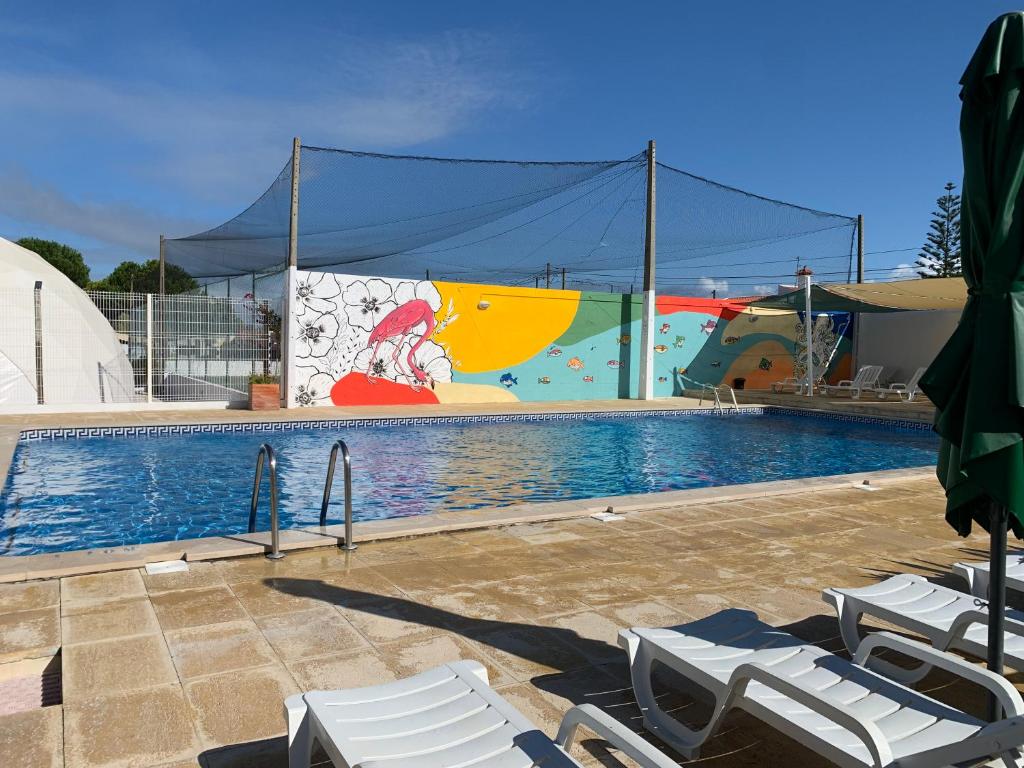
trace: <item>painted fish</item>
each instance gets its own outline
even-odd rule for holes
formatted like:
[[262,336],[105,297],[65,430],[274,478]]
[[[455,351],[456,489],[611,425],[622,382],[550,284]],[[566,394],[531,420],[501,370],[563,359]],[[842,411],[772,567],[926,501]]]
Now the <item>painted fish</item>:
[[507,372],[499,378],[499,383],[502,384],[508,388],[518,384],[517,378],[513,377],[511,373]]
[[710,364],[712,368],[720,368],[722,364],[721,361],[714,361]]
[[618,360],[610,360],[606,363],[608,367],[614,369],[621,367],[621,362]]
[[572,357],[567,363],[567,367],[573,370],[581,370],[584,368],[584,364],[582,360],[578,357]]
[[728,336],[723,339],[723,343],[727,345],[734,344],[739,341],[739,336]]
[[681,368],[677,369],[679,374],[684,375],[688,372],[688,368]]
[[623,345],[629,344],[631,341],[631,335],[626,334],[621,336],[616,339],[616,343]]
[[668,381],[667,377],[661,376],[657,378],[659,382],[663,383]]
[[660,344],[653,347],[654,351],[659,353],[663,353],[667,351],[668,347],[664,344]]
[[773,367],[773,361],[767,358],[762,357],[758,365],[759,369],[767,371]]
[[552,346],[547,352],[547,357],[557,357],[562,354],[562,350],[558,347]]
[[670,324],[666,322],[661,325],[660,329],[659,329],[662,334],[668,333],[670,329]]
[[710,319],[699,325],[699,331],[705,333],[710,336],[717,326],[717,320]]
[[545,376],[543,377],[538,378],[538,384],[549,384],[551,381],[550,377]]
[[594,381],[594,377],[592,375],[588,375],[583,377],[583,382],[587,383],[591,383]]
[[685,342],[685,336],[677,335],[673,346],[677,348],[681,348]]

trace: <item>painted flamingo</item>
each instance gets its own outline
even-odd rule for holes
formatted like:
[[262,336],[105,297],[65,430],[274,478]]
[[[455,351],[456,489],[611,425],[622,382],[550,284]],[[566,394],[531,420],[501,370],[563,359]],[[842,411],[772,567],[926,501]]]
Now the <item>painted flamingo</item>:
[[414,299],[394,309],[379,322],[369,336],[368,345],[374,347],[368,366],[367,376],[372,381],[380,347],[385,340],[397,338],[392,359],[397,371],[402,370],[398,359],[402,346],[415,327],[421,324],[426,324],[426,329],[417,341],[411,347],[406,358],[410,370],[415,380],[412,385],[417,388],[428,381],[433,389],[433,378],[415,363],[414,356],[415,352],[432,334],[436,326],[434,314],[428,302],[421,299]]

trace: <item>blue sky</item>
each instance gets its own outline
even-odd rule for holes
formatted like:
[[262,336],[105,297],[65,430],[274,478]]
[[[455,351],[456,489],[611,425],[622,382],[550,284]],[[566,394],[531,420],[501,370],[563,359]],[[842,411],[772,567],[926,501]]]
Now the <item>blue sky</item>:
[[0,0],[0,99],[0,236],[38,235],[63,240],[83,250],[97,278],[125,258],[155,258],[158,235],[180,236],[212,226],[242,210],[270,184],[288,157],[293,134],[308,144],[374,151],[501,159],[610,159],[633,155],[655,137],[659,159],[676,167],[760,194],[832,212],[865,215],[869,270],[913,262],[916,252],[871,253],[919,247],[944,182],[961,179],[958,80],[986,25],[1009,6],[991,0],[908,2],[550,2],[316,2],[29,3]]

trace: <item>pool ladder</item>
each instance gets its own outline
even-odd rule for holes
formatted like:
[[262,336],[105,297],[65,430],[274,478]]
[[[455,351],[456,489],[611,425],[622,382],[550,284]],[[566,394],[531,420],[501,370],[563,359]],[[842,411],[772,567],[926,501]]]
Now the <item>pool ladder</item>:
[[721,389],[727,390],[731,398],[732,406],[738,412],[738,405],[733,388],[723,384],[719,385],[704,384],[701,389],[699,401],[699,405],[702,405],[705,394],[709,392],[712,394],[716,409],[720,412],[724,412],[724,408],[721,401],[720,392]]
[[[271,552],[265,556],[273,560],[284,558],[284,553],[280,551],[280,532],[278,506],[277,464],[274,450],[267,442],[259,447],[248,524],[248,533],[256,532],[257,511],[264,467],[268,467],[270,491]],[[332,447],[329,460],[322,501],[319,522],[321,528],[325,527],[338,454],[342,454],[344,483],[345,529],[344,543],[340,547],[348,552],[358,548],[353,539],[352,500],[351,456],[345,440],[338,440]]]

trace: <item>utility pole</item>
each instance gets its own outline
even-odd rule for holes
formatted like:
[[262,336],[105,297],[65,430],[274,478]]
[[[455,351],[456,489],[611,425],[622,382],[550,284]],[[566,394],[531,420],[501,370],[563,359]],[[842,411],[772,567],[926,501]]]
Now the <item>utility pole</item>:
[[425,271],[425,277],[426,281],[430,281],[430,271],[431,270],[427,269]]
[[644,400],[653,399],[653,333],[655,309],[656,213],[656,174],[655,141],[650,139],[647,151],[647,201],[645,239],[643,295],[641,326],[641,342],[638,398]]
[[165,294],[165,237],[162,233],[159,237],[159,294],[162,298]]
[[550,290],[551,284],[551,264],[547,262],[546,267],[546,288]]
[[864,282],[864,219],[863,215],[858,215],[857,220],[857,283],[860,284]]
[[284,407],[289,408],[296,405],[293,389],[293,377],[295,346],[292,341],[295,328],[294,319],[295,312],[294,301],[297,279],[298,254],[299,198],[301,139],[296,136],[293,140],[291,170],[291,188],[288,255],[280,342],[282,351],[281,372],[281,392]]
[[561,273],[561,289],[565,291],[566,285],[566,268],[562,266]]

